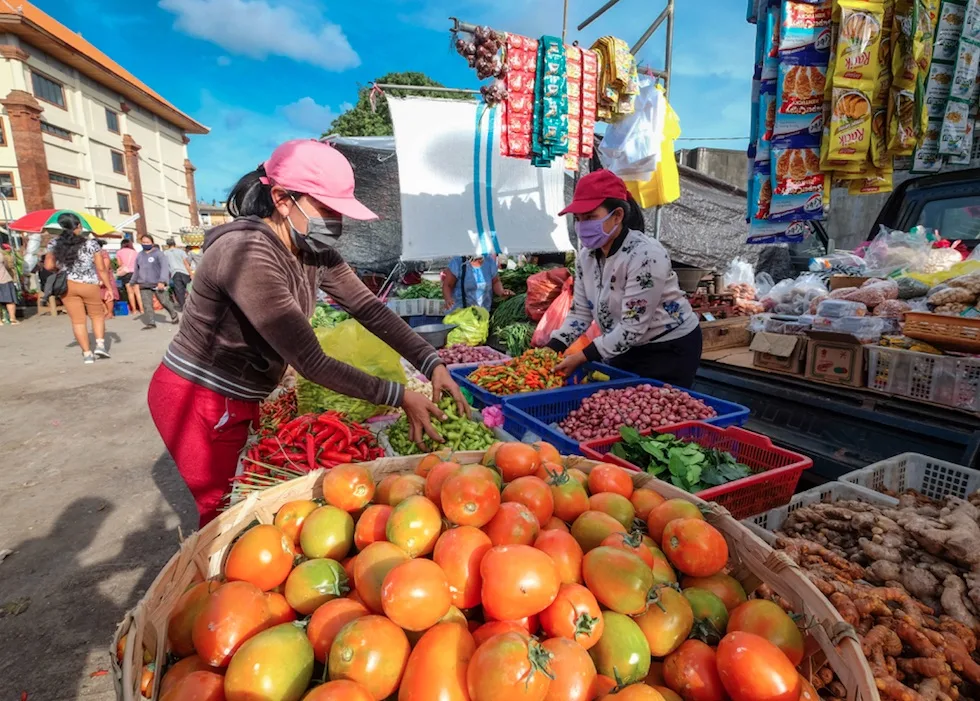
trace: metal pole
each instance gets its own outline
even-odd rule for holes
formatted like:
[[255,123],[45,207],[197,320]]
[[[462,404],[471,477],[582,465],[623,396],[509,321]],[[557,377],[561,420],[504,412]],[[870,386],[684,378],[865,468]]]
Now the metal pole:
[[659,27],[669,16],[671,12],[671,6],[668,2],[668,5],[661,13],[631,49],[631,53],[636,55],[644,45],[656,31]]
[[403,85],[393,84],[374,84],[379,88],[386,90],[409,90],[458,93],[479,94],[480,90],[468,89],[459,89],[443,87],[431,86]]
[[576,28],[581,31],[612,7],[620,1],[618,0],[609,0],[598,10],[589,17]]
[[[673,35],[674,23],[674,0],[669,0],[665,11],[667,15],[666,39],[665,48],[664,77],[663,75],[665,97],[669,100],[672,64]],[[661,238],[662,220],[662,216],[661,207],[658,206],[655,211],[654,226],[654,237],[659,240]],[[673,153],[668,157],[675,157]]]
[[562,27],[562,43],[564,44],[566,40],[567,29],[568,13],[568,0],[564,0],[563,18]]

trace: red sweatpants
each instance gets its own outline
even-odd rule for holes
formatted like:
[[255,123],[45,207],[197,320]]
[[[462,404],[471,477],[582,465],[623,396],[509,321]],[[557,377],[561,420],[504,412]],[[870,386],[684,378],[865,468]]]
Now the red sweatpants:
[[181,475],[194,497],[200,517],[200,527],[216,517],[223,496],[230,491],[230,482],[235,475],[239,455],[248,437],[250,425],[259,419],[259,403],[231,399],[181,377],[160,364],[149,385],[148,400],[150,414]]

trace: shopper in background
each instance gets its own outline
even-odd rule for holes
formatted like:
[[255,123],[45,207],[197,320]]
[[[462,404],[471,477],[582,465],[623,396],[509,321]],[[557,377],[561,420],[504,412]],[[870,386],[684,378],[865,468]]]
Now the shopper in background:
[[[14,278],[16,274],[16,267],[11,248],[9,244],[3,243],[0,252],[0,305],[5,305],[9,324],[14,325],[19,324],[16,317],[16,288],[14,282]],[[0,318],[0,326],[4,320]]]
[[191,268],[187,253],[176,246],[175,239],[169,238],[166,242],[165,254],[170,273],[170,283],[173,287],[176,298],[178,310],[183,310],[188,286],[191,280]]
[[[101,249],[95,240],[87,238],[82,229],[81,221],[77,215],[66,212],[59,216],[57,222],[62,230],[59,236],[49,243],[44,264],[45,270],[65,272],[67,277],[67,290],[62,296],[62,302],[70,318],[74,335],[83,353],[83,359],[86,364],[94,363],[95,357],[110,358],[105,346],[105,314],[101,285],[108,287],[112,284],[111,274],[99,253]],[[90,348],[87,319],[91,320],[96,343],[94,353]]]
[[99,256],[102,257],[104,265],[110,273],[110,278],[111,284],[107,287],[105,283],[101,283],[103,304],[106,312],[106,318],[114,318],[114,304],[119,298],[118,284],[112,274],[112,263],[111,258],[106,248],[108,242],[103,239],[97,239],[100,249]]
[[154,296],[169,314],[171,323],[175,324],[179,321],[177,312],[170,298],[168,287],[170,276],[167,260],[164,254],[154,242],[151,236],[145,234],[140,237],[141,249],[137,257],[131,282],[139,288],[144,313],[142,318],[145,330],[157,328],[153,302]]
[[128,237],[123,239],[120,249],[116,253],[117,268],[116,275],[126,292],[131,313],[135,315],[143,313],[142,303],[140,297],[138,287],[131,282],[138,252],[134,249],[132,240]]
[[442,278],[443,294],[446,312],[474,306],[481,306],[488,310],[492,307],[494,296],[507,297],[513,296],[513,292],[504,288],[499,278],[497,259],[493,256],[478,256],[465,258],[457,256],[451,259],[447,268],[443,271]]
[[187,245],[185,248],[190,268],[190,273],[192,280],[202,258],[202,254],[199,247],[195,245]]

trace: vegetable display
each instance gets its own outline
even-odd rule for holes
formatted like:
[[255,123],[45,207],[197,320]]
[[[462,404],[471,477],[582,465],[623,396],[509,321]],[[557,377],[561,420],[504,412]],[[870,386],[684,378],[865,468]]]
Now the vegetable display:
[[553,372],[562,359],[557,353],[549,349],[533,349],[526,352],[504,364],[478,368],[469,375],[468,379],[482,388],[496,395],[510,395],[525,392],[564,387],[566,378]]
[[284,424],[273,434],[264,437],[246,453],[247,460],[253,464],[249,470],[261,475],[267,466],[286,467],[304,472],[319,468],[332,468],[340,464],[369,461],[385,456],[372,433],[358,423],[349,421],[335,411],[321,414],[307,414],[296,418]]
[[422,281],[398,291],[395,296],[399,299],[434,299],[439,300],[443,298],[442,287],[439,283],[427,280]]
[[525,352],[530,348],[532,338],[535,331],[536,325],[529,322],[518,322],[500,328],[496,333],[501,342],[507,348],[507,353],[513,357],[519,356]]
[[296,388],[290,388],[281,390],[274,399],[265,401],[260,404],[260,432],[265,433],[276,433],[282,424],[295,418],[298,412]]
[[312,328],[330,328],[338,324],[351,318],[351,316],[346,312],[321,303],[316,305],[311,321]]
[[614,435],[624,426],[632,427],[641,431],[660,426],[691,420],[702,420],[717,416],[717,412],[700,400],[692,397],[684,391],[665,385],[658,387],[646,384],[634,387],[601,390],[583,400],[580,407],[572,411],[559,425],[560,429],[573,439],[581,441]]
[[515,294],[514,296],[504,299],[497,304],[491,316],[490,329],[494,332],[498,332],[503,328],[515,323],[530,322],[525,310],[526,294]]
[[[438,444],[426,435],[424,442],[430,451],[445,448],[450,448],[455,451],[462,450],[484,450],[495,442],[496,438],[492,431],[482,423],[460,416],[454,400],[444,397],[438,404],[447,416],[447,422],[432,418],[432,426],[446,440],[445,444]],[[409,425],[407,417],[402,416],[388,429],[387,437],[393,449],[400,455],[415,455],[423,452],[409,439]]]
[[483,346],[474,347],[461,344],[457,344],[446,348],[441,349],[437,352],[440,358],[445,364],[476,364],[501,360],[506,358],[504,355],[490,348]]
[[672,434],[656,434],[642,437],[640,431],[625,425],[619,430],[623,440],[610,448],[612,454],[642,468],[647,472],[670,482],[680,488],[692,493],[747,477],[753,473],[748,466],[738,462],[730,453],[713,448],[705,448],[696,443],[683,441]]
[[523,294],[527,292],[527,279],[532,275],[536,273],[541,272],[542,268],[537,265],[529,263],[512,270],[508,269],[500,271],[499,277],[503,286],[507,289],[512,291],[516,294]]

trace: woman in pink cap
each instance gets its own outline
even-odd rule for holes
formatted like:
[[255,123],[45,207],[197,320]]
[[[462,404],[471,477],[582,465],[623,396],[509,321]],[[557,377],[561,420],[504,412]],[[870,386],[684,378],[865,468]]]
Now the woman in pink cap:
[[438,440],[429,417],[443,414],[429,399],[396,383],[374,377],[324,354],[309,322],[320,289],[432,380],[435,398],[448,391],[465,411],[465,400],[435,351],[363,285],[333,246],[342,232],[343,216],[365,221],[378,218],[354,197],[354,174],[348,161],[330,145],[312,140],[295,140],[279,146],[266,163],[242,178],[232,190],[226,207],[235,220],[208,231],[179,330],[152,379],[148,397],[150,413],[180,473],[195,498],[202,525],[214,518],[232,479],[251,424],[258,419],[259,403],[277,386],[287,366],[326,388],[379,405],[402,407],[410,421],[412,439],[419,443],[423,432]]

